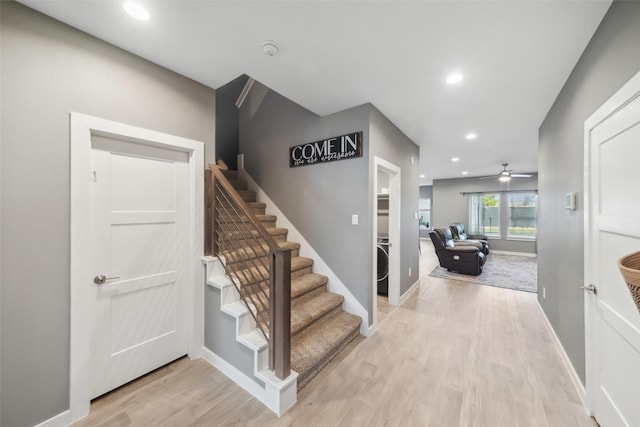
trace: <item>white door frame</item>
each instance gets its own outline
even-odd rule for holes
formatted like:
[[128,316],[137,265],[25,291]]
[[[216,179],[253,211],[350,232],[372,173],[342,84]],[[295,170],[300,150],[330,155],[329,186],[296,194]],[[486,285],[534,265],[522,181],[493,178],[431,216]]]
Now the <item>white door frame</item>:
[[90,398],[90,336],[91,326],[89,309],[91,276],[90,205],[90,179],[92,134],[188,153],[189,183],[188,219],[189,237],[189,264],[187,293],[188,301],[188,355],[192,358],[201,357],[204,340],[204,271],[200,260],[204,249],[204,143],[86,115],[72,112],[70,118],[70,227],[71,234],[70,273],[70,409],[72,422],[89,414]]
[[400,223],[401,201],[401,168],[377,156],[374,156],[373,181],[372,195],[373,201],[373,228],[372,255],[373,275],[372,296],[373,300],[372,309],[372,326],[375,331],[377,323],[377,282],[375,279],[377,275],[377,229],[378,225],[377,216],[378,205],[377,201],[378,181],[378,172],[381,170],[389,174],[389,240],[392,244],[388,251],[395,252],[394,256],[389,256],[389,270],[388,297],[390,305],[400,305],[400,258],[401,242]]
[[[599,272],[595,270],[597,264],[592,261],[598,256],[596,249],[591,244],[595,236],[590,233],[596,219],[593,213],[599,201],[592,198],[591,185],[592,171],[594,160],[591,155],[591,131],[606,119],[640,96],[640,71],[632,78],[585,121],[584,130],[584,253],[584,287],[596,282]],[[596,327],[591,320],[598,314],[594,312],[594,306],[590,300],[595,297],[585,292],[584,300],[585,324],[585,364],[586,388],[585,405],[592,416],[593,416],[595,387],[598,383],[595,361],[593,359],[597,345],[596,338]],[[625,224],[618,224],[611,227],[619,227],[622,233],[627,228]]]

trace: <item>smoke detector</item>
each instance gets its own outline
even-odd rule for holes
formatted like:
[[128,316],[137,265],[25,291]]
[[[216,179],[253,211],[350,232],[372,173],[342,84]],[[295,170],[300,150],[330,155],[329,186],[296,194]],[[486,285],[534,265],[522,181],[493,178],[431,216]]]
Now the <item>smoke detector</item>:
[[264,41],[262,44],[263,51],[266,55],[271,56],[275,56],[279,52],[279,48],[278,46],[275,42],[271,41]]

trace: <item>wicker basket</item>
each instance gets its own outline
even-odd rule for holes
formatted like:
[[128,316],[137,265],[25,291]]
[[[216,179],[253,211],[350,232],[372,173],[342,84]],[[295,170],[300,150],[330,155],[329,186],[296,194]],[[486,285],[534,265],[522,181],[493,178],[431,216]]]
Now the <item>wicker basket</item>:
[[640,312],[640,251],[626,255],[618,261],[618,265],[637,308]]

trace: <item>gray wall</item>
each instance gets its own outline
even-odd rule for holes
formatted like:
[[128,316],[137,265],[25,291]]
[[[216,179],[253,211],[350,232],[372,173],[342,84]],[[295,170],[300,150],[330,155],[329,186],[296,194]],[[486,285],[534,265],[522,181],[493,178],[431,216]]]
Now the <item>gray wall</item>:
[[[539,129],[539,209],[538,288],[546,287],[546,300],[538,293],[538,299],[583,383],[585,375],[584,313],[583,296],[580,287],[583,283],[584,218],[583,193],[583,137],[584,121],[633,76],[640,70],[640,2],[614,2],[573,71]],[[565,211],[564,206],[564,193],[578,192],[577,211]]]
[[222,159],[230,169],[237,170],[237,156],[239,152],[239,111],[235,104],[241,92],[250,77],[243,75],[222,86],[216,90],[216,159]]
[[[363,306],[367,307],[370,296],[367,285],[372,283],[371,236],[372,219],[369,210],[369,132],[368,127],[369,107],[365,105],[324,117],[320,117],[256,82],[240,110],[240,152],[245,155],[245,169],[296,227]],[[288,161],[289,147],[356,131],[363,131],[363,157],[291,168]],[[359,214],[359,226],[351,225],[351,214]]]
[[210,89],[80,32],[16,3],[2,1],[1,10],[1,141],[1,287],[1,425],[9,427],[32,426],[69,409],[69,253],[70,249],[69,184],[69,112],[76,111],[206,142],[207,155],[214,154],[215,116],[215,92]]
[[[418,148],[412,144],[408,152],[404,145],[408,140],[371,105],[363,105],[324,117],[320,117],[256,82],[240,111],[240,152],[245,155],[245,168],[302,234],[361,304],[371,310],[374,299],[372,294],[373,276],[372,246],[373,242],[373,195],[372,140],[377,154],[403,168],[402,176],[403,196],[403,219],[417,211],[417,170],[405,169],[410,157],[400,158],[410,151],[417,158]],[[288,155],[291,146],[349,133],[363,130],[363,157],[294,168],[289,168]],[[410,225],[402,223],[402,252],[404,272],[412,265],[415,282],[417,271],[417,224],[411,215]],[[351,214],[359,214],[359,225],[351,225]],[[409,278],[402,278],[401,289],[407,289]],[[405,245],[413,247],[415,255],[404,249]],[[375,140],[370,138],[370,120],[372,130]]]
[[[497,179],[480,180],[473,178],[462,178],[438,180],[433,180],[433,192],[432,223],[433,228],[442,228],[447,227],[454,222],[460,222],[468,227],[469,216],[468,205],[468,197],[461,195],[460,192],[499,192],[501,188]],[[502,224],[501,239],[490,239],[489,244],[491,249],[496,250],[515,252],[536,253],[536,241],[528,241],[506,240],[507,231],[506,227],[507,207],[504,197],[501,201],[501,211],[500,215]],[[509,190],[537,190],[537,173],[530,178],[514,178],[509,183]],[[518,171],[525,174],[527,171]]]
[[[376,108],[371,105],[370,112],[370,135],[369,139],[371,151],[370,164],[370,211],[373,212],[373,178],[377,171],[374,166],[374,156],[379,157],[401,168],[400,245],[399,251],[395,249],[396,243],[390,248],[389,258],[400,255],[400,295],[404,294],[418,279],[419,250],[419,238],[418,221],[414,216],[418,211],[419,185],[418,175],[419,157],[419,148]],[[369,310],[372,310],[373,299],[369,306]],[[411,267],[411,277],[407,274]],[[374,241],[372,234],[369,241]],[[411,165],[411,157],[415,159]]]
[[250,378],[261,387],[265,386],[264,382],[257,379],[254,374],[254,362],[255,364],[254,352],[245,345],[238,342],[236,337],[237,323],[236,318],[224,312],[220,309],[221,305],[221,290],[210,286],[206,286],[205,291],[205,327],[204,346]]

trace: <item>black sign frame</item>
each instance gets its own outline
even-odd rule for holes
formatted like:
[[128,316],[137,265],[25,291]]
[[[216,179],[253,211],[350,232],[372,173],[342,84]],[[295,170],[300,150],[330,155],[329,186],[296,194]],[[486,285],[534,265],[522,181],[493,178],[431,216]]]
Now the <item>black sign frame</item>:
[[290,168],[329,162],[333,161],[357,158],[363,156],[362,131],[359,131],[343,135],[290,147],[289,152],[289,160]]

